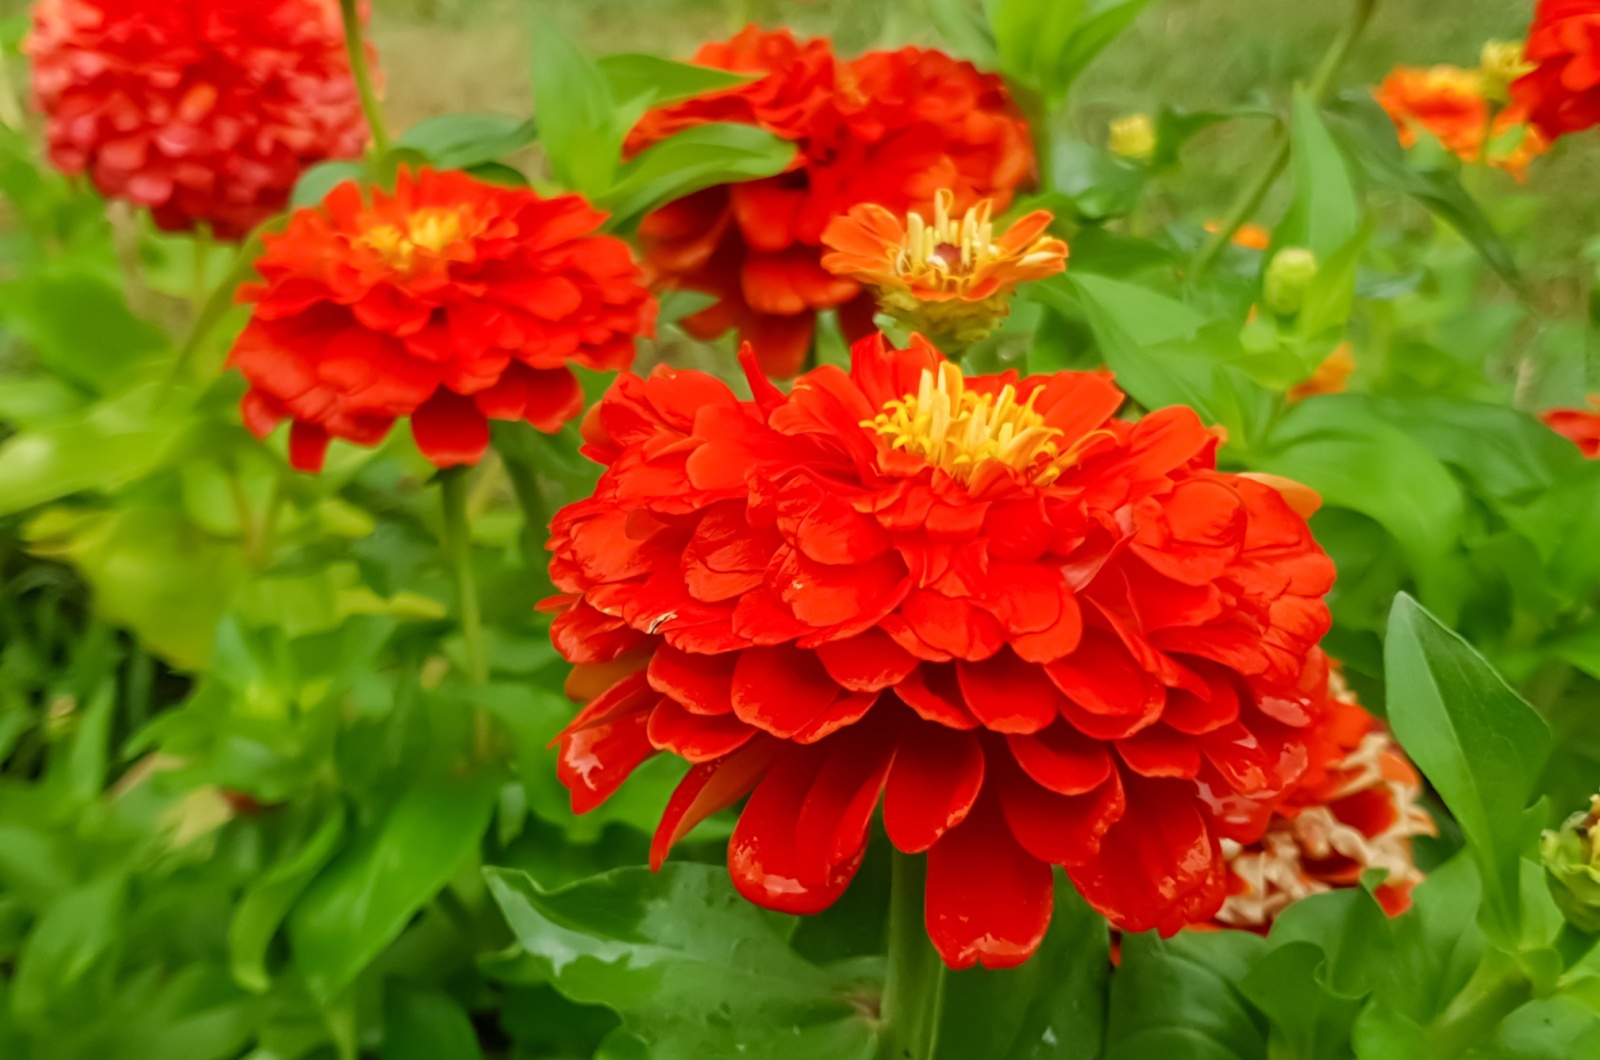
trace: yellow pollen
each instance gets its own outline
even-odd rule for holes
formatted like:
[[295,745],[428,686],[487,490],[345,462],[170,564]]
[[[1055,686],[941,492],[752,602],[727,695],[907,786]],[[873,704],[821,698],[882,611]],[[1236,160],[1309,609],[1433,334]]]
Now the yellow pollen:
[[980,394],[966,389],[960,368],[947,362],[936,372],[925,368],[916,392],[887,403],[880,414],[860,424],[889,439],[892,448],[904,450],[943,470],[968,488],[982,488],[994,480],[1005,468],[1021,472],[1026,481],[1041,487],[1050,485],[1077,461],[1085,443],[1105,432],[1095,432],[1067,448],[1061,431],[1046,425],[1043,416],[1032,407],[1040,391],[1036,390],[1021,404],[1014,386],[1005,385],[998,394]]
[[895,263],[896,272],[911,283],[934,288],[947,293],[959,292],[971,286],[979,269],[1005,257],[1005,252],[995,245],[991,201],[983,200],[958,219],[951,215],[955,197],[949,189],[941,189],[935,197],[935,219],[930,223],[914,212],[908,216],[908,238]]
[[404,230],[395,224],[381,224],[370,227],[356,240],[358,244],[376,252],[389,266],[399,271],[408,272],[414,268],[419,251],[438,256],[466,235],[466,221],[460,208],[430,207],[417,210],[408,216]]

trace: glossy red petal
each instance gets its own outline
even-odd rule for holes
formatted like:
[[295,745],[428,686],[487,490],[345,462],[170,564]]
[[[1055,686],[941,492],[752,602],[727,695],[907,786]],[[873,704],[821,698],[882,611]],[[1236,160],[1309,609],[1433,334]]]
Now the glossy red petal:
[[969,711],[989,730],[1007,733],[1034,733],[1046,728],[1058,720],[1063,697],[1039,665],[1022,661],[1009,651],[1003,651],[992,658],[975,664],[961,659],[956,665],[959,686]]
[[671,751],[690,762],[699,763],[723,757],[737,750],[757,735],[758,731],[730,715],[709,716],[689,712],[671,698],[664,697],[650,713],[647,729],[648,738],[656,749]]
[[925,919],[929,935],[942,959],[950,968],[961,969],[979,964],[992,969],[1014,967],[1030,958],[1044,939],[1053,907],[1053,875],[1050,865],[1029,854],[1012,835],[999,808],[998,795],[984,795],[963,822],[938,840],[928,853]]
[[654,689],[671,697],[691,712],[704,715],[720,715],[733,712],[732,689],[734,668],[738,658],[737,654],[709,655],[690,654],[664,643],[657,646],[649,664],[648,681]]
[[847,639],[828,642],[818,646],[815,652],[831,677],[843,688],[858,691],[876,691],[899,684],[918,664],[918,660],[903,649],[879,629],[870,629],[863,633]]
[[792,737],[820,717],[842,693],[814,654],[787,645],[746,649],[740,653],[734,670],[731,695],[734,711],[743,722],[757,726],[782,738]]
[[895,689],[897,696],[924,719],[953,729],[966,730],[978,728],[981,724],[968,708],[958,680],[955,666],[924,663],[910,673]]
[[985,781],[985,755],[976,735],[917,720],[905,725],[888,779],[884,799],[884,824],[889,837],[896,847],[907,853],[920,853],[930,848],[940,837],[967,817]]
[[652,870],[659,871],[673,845],[685,836],[704,819],[738,801],[752,790],[783,748],[780,742],[764,735],[759,735],[731,755],[693,766],[675,790],[667,805],[652,842],[650,860]]
[[1094,790],[1105,782],[1115,770],[1113,759],[1102,742],[1088,738],[1066,723],[1057,723],[1033,735],[1011,735],[1006,738],[1008,747],[1020,767],[1038,784],[1061,795],[1079,795]]
[[824,747],[787,749],[761,779],[740,816],[729,844],[728,865],[734,885],[745,898],[768,909],[794,914],[815,914],[829,907],[842,894],[858,867],[864,848],[845,861],[828,865],[821,879],[808,883],[810,865],[804,865],[797,844],[796,825],[802,815],[806,799],[829,758]]
[[489,433],[487,419],[471,399],[441,388],[412,414],[412,433],[422,454],[441,469],[476,464],[488,449]]

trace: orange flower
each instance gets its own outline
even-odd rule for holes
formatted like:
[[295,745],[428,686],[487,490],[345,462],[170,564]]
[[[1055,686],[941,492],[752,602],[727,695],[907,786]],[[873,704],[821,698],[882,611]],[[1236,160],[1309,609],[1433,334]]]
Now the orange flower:
[[[1233,244],[1242,247],[1263,252],[1270,248],[1272,237],[1270,232],[1262,226],[1254,223],[1246,223],[1239,228],[1230,239]],[[1204,231],[1213,234],[1221,230],[1221,222],[1213,220],[1204,223]]]
[[1357,366],[1353,356],[1350,344],[1346,342],[1339,345],[1319,366],[1310,378],[1290,389],[1286,396],[1288,401],[1297,402],[1313,396],[1344,393],[1349,378]]
[[408,417],[420,450],[440,468],[477,462],[489,443],[487,419],[522,420],[551,433],[582,411],[583,394],[568,364],[618,371],[632,363],[635,337],[652,333],[655,309],[625,243],[593,234],[605,216],[574,195],[544,199],[532,191],[487,185],[463,173],[423,171],[415,176],[402,169],[393,195],[374,190],[369,201],[353,181],[336,188],[321,207],[297,211],[284,234],[267,236],[257,268],[264,282],[241,289],[241,301],[255,303],[254,315],[229,358],[251,383],[242,405],[246,425],[260,437],[291,418],[290,453],[294,467],[318,471],[331,436],[370,446],[382,440],[398,417]]
[[369,139],[346,52],[337,0],[211,0],[204,4],[154,0],[41,0],[25,50],[32,56],[35,105],[46,115],[51,162],[67,174],[87,173],[102,194],[150,208],[159,227],[177,231],[208,223],[220,238],[236,239],[284,207],[304,167],[324,159],[355,157]]
[[1576,444],[1584,455],[1591,459],[1600,459],[1600,396],[1591,396],[1587,401],[1594,411],[1579,409],[1554,409],[1544,412],[1540,418],[1550,428]]
[[1418,144],[1422,131],[1433,135],[1450,151],[1464,158],[1476,158],[1481,149],[1484,131],[1489,122],[1489,105],[1482,92],[1480,73],[1453,66],[1437,66],[1430,69],[1399,67],[1386,78],[1376,92],[1376,99],[1395,123],[1402,147],[1411,148]]
[[1402,66],[1391,73],[1374,95],[1394,122],[1402,147],[1413,148],[1424,132],[1433,136],[1448,150],[1467,163],[1483,163],[1504,169],[1521,181],[1529,162],[1548,150],[1548,140],[1534,128],[1526,128],[1509,148],[1507,142],[1528,120],[1527,108],[1519,104],[1508,108],[1493,117],[1483,72],[1451,66],[1438,66],[1427,70]]
[[1361,707],[1336,670],[1329,672],[1329,714],[1324,724],[1318,761],[1290,797],[1277,807],[1271,823],[1259,840],[1248,844],[1224,842],[1231,878],[1231,893],[1214,919],[1214,925],[1265,932],[1280,913],[1296,900],[1335,889],[1359,886],[1361,876],[1367,869],[1382,868],[1389,874],[1374,894],[1391,916],[1410,908],[1410,891],[1424,878],[1412,859],[1412,838],[1438,833],[1434,822],[1418,804],[1422,789],[1419,776],[1384,728]]
[[940,189],[935,198],[934,220],[927,222],[915,211],[902,218],[875,204],[861,204],[831,222],[823,235],[823,243],[832,250],[821,258],[824,269],[875,288],[879,306],[917,331],[937,336],[949,335],[966,344],[984,337],[1009,311],[1009,300],[1018,284],[1056,274],[1067,268],[1068,244],[1045,233],[1054,218],[1048,211],[1038,210],[1020,219],[996,239],[991,218],[993,201],[985,199],[958,218],[953,212],[955,197],[949,189]]
[[799,42],[786,31],[763,33],[752,27],[725,43],[707,44],[694,59],[702,65],[767,75],[756,81],[647,114],[629,137],[628,150],[635,153],[682,129],[717,121],[756,125],[797,144],[800,153],[790,171],[768,179],[717,186],[670,204],[644,218],[639,231],[653,280],[660,285],[714,295],[716,304],[682,321],[689,333],[708,340],[735,328],[754,347],[766,373],[785,378],[797,374],[810,349],[818,310],[837,309],[851,338],[870,333],[873,303],[856,281],[831,274],[820,266],[823,232],[831,221],[860,203],[873,202],[896,214],[930,209],[939,188],[953,189],[955,210],[964,210],[987,197],[1003,210],[1014,189],[1032,177],[1034,162],[1028,129],[1000,79],[936,51],[913,48],[870,53],[850,62],[836,61],[826,40]]

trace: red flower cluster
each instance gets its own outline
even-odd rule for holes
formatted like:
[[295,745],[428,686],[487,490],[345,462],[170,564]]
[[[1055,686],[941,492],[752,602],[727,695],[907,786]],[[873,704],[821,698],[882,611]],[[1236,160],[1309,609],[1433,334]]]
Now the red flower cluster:
[[1279,805],[1265,834],[1252,845],[1223,842],[1231,874],[1231,893],[1214,920],[1215,925],[1265,932],[1279,913],[1297,900],[1330,890],[1359,886],[1362,873],[1377,867],[1388,872],[1374,894],[1391,916],[1409,909],[1411,891],[1423,878],[1412,857],[1412,841],[1416,836],[1437,834],[1433,820],[1417,803],[1423,789],[1419,775],[1379,722],[1366,712],[1335,670],[1330,675],[1330,711],[1313,746],[1313,764],[1292,793]]
[[1228,891],[1221,841],[1258,839],[1277,800],[1311,763],[1306,740],[1325,711],[1326,667],[1315,645],[1330,623],[1323,599],[1335,572],[1301,518],[1272,486],[1214,469],[1218,437],[1187,408],[1162,409],[1133,424],[1112,417],[1124,396],[1100,373],[966,378],[922,339],[896,352],[879,335],[856,345],[851,373],[823,366],[780,394],[743,355],[755,401],[743,402],[711,376],[659,368],[646,380],[625,375],[585,421],[586,453],[607,467],[594,497],[567,507],[553,521],[554,643],[576,667],[573,686],[601,690],[560,738],[560,775],[580,813],[607,799],[640,763],[663,749],[696,763],[669,803],[653,844],[653,865],[701,819],[750,793],[728,850],[732,879],[750,901],[792,913],[816,913],[840,896],[858,867],[880,795],[889,839],[904,852],[928,852],[927,930],[951,966],[1019,964],[1040,944],[1051,914],[1051,864],[1063,865],[1087,900],[1124,929],[1173,931],[1214,914]]
[[34,29],[26,47],[33,60],[34,101],[47,118],[51,162],[68,174],[88,173],[102,194],[149,207],[162,229],[185,230],[206,222],[221,238],[236,239],[284,207],[304,167],[321,160],[357,156],[369,138],[345,48],[337,0],[213,0],[204,4],[154,0],[41,0],[34,9]]
[[1522,181],[1529,165],[1548,150],[1549,143],[1536,126],[1530,124],[1525,107],[1516,104],[1495,112],[1486,91],[1483,71],[1447,66],[1428,68],[1398,67],[1381,83],[1374,96],[1395,124],[1402,147],[1414,148],[1423,133],[1433,135],[1443,147],[1465,162],[1483,164],[1503,169]]
[[1513,99],[1529,114],[1531,122],[1551,139],[1600,125],[1600,0],[1539,0],[1523,56],[1536,67],[1512,86]]
[[679,131],[715,121],[756,125],[799,145],[799,156],[790,171],[772,178],[707,189],[653,212],[640,227],[649,267],[660,284],[712,294],[718,303],[683,322],[695,336],[710,339],[734,327],[753,346],[767,374],[788,378],[798,372],[811,345],[816,310],[839,308],[852,332],[869,331],[874,302],[854,279],[832,275],[820,266],[822,235],[829,222],[860,203],[875,203],[900,216],[914,209],[930,211],[939,189],[952,189],[956,216],[988,197],[1002,211],[1016,188],[1033,176],[1033,155],[1027,128],[999,80],[938,52],[915,49],[870,53],[848,63],[836,60],[826,39],[799,43],[786,31],[762,33],[752,27],[725,43],[705,45],[693,60],[701,65],[768,75],[750,83],[650,113],[631,134],[627,148],[634,153]]
[[1590,459],[1600,459],[1600,395],[1589,399],[1590,409],[1552,409],[1543,413],[1540,418],[1546,425],[1578,446],[1581,452]]
[[402,170],[393,195],[374,190],[369,203],[354,182],[337,187],[319,208],[299,210],[283,234],[269,235],[257,267],[265,282],[241,288],[240,300],[255,303],[254,316],[230,357],[252,385],[243,402],[245,423],[263,437],[285,418],[292,419],[291,460],[301,470],[320,470],[330,436],[372,446],[382,440],[397,417],[408,416],[421,451],[439,467],[475,463],[488,447],[487,418],[525,421],[550,433],[582,411],[583,396],[568,362],[614,371],[632,364],[635,337],[653,332],[655,308],[625,242],[592,234],[605,218],[577,195],[543,199],[535,192],[489,185],[461,173],[424,170],[415,177]]

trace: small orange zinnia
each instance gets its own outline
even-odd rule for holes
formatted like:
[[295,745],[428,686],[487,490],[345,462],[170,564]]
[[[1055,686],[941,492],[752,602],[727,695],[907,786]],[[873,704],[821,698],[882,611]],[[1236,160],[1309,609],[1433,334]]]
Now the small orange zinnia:
[[1395,124],[1402,147],[1415,147],[1425,132],[1435,138],[1449,151],[1465,162],[1485,164],[1504,169],[1520,181],[1532,160],[1548,151],[1548,139],[1529,123],[1527,108],[1519,104],[1494,113],[1483,71],[1445,65],[1426,69],[1399,67],[1388,76],[1374,95]]
[[402,169],[394,193],[364,192],[354,181],[336,188],[320,207],[299,210],[283,234],[269,235],[257,267],[264,282],[241,288],[240,299],[255,305],[254,316],[230,355],[251,385],[242,403],[245,424],[260,437],[290,418],[290,461],[301,470],[318,471],[331,437],[375,446],[399,417],[408,417],[420,450],[439,468],[477,462],[489,445],[488,419],[521,420],[550,433],[581,412],[584,397],[569,365],[616,371],[632,364],[636,337],[652,333],[655,308],[625,242],[594,233],[605,217],[577,195],[543,198],[530,190],[490,186],[463,173],[423,170],[415,176]]
[[1009,313],[1009,300],[1019,283],[1046,278],[1066,269],[1068,244],[1045,233],[1054,218],[1048,211],[1033,211],[997,237],[992,220],[993,201],[984,199],[959,218],[954,213],[955,196],[943,188],[936,195],[933,221],[929,222],[914,210],[903,218],[876,204],[860,204],[829,224],[822,241],[830,250],[822,259],[822,266],[833,274],[849,277],[875,290],[879,307],[916,331],[937,336],[951,336],[961,345],[983,338]]

